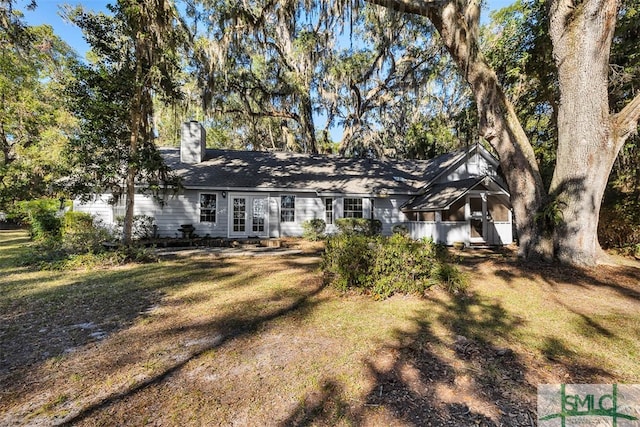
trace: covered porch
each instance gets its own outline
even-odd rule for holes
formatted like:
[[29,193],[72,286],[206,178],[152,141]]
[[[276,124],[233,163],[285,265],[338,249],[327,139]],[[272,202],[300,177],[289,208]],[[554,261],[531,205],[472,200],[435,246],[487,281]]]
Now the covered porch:
[[436,242],[451,245],[461,241],[465,246],[504,245],[512,243],[513,237],[511,205],[508,192],[490,177],[480,177],[433,185],[422,195],[411,200],[401,208],[407,220],[405,223],[412,238],[417,239],[429,237]]

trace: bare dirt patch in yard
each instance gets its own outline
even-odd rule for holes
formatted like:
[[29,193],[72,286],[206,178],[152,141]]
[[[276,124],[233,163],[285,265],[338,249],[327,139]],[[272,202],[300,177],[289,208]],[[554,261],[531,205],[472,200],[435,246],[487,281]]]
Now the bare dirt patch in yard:
[[536,388],[539,383],[604,382],[640,383],[640,342],[640,269],[633,265],[582,271],[549,265],[521,265],[508,253],[464,256],[461,264],[469,278],[469,292],[453,295],[434,288],[424,296],[395,296],[382,302],[358,295],[345,296],[323,286],[313,244],[301,255],[276,258],[216,258],[202,255],[99,271],[35,272],[14,265],[22,242],[0,232],[0,425],[201,425],[276,426],[310,425],[415,426],[535,426]]

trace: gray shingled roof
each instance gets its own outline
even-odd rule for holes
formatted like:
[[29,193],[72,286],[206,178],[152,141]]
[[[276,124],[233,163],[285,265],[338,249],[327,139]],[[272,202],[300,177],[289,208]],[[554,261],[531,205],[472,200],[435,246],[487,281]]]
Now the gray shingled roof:
[[462,197],[471,190],[479,186],[484,189],[501,192],[507,195],[507,193],[492,177],[474,177],[461,180],[434,184],[428,187],[422,195],[416,196],[411,199],[400,208],[404,211],[430,211],[446,209]]
[[205,160],[196,164],[184,164],[180,162],[179,148],[165,148],[160,150],[167,163],[183,180],[185,188],[283,190],[315,191],[321,193],[374,194],[385,192],[391,194],[419,194],[427,183],[454,164],[464,155],[464,151],[449,153],[430,160],[376,160],[347,158],[331,155],[311,155],[294,153],[220,150],[207,150]]
[[460,198],[484,179],[483,177],[470,178],[458,181],[436,184],[429,187],[423,195],[415,197],[404,205],[401,209],[412,211],[429,211],[445,209]]

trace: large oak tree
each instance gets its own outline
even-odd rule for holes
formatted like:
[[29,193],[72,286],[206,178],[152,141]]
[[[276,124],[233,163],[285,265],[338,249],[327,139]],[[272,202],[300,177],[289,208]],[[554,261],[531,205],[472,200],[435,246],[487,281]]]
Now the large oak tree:
[[[614,161],[624,142],[637,128],[640,111],[640,94],[636,94],[619,112],[610,112],[608,97],[609,55],[620,3],[615,0],[549,0],[547,7],[554,60],[558,71],[559,85],[557,158],[550,189],[545,190],[533,149],[511,103],[502,89],[495,73],[480,50],[478,34],[480,11],[480,0],[425,1],[415,0],[369,0],[369,2],[401,11],[426,16],[434,25],[472,90],[478,110],[481,134],[499,154],[500,163],[511,191],[520,245],[520,255],[528,259],[553,256],[566,263],[581,265],[595,265],[603,255],[597,237],[598,218],[604,190]],[[545,231],[552,231],[552,241],[547,241]],[[552,230],[544,230],[550,225],[554,226]],[[547,217],[552,221],[539,221]]]

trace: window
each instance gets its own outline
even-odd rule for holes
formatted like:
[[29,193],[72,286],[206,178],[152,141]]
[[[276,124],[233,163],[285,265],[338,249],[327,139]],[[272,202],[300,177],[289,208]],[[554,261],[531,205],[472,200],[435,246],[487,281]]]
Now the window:
[[326,219],[325,217],[326,224],[333,224],[334,217],[333,210],[333,198],[326,198],[325,201],[325,205]]
[[263,233],[265,230],[266,204],[266,198],[255,198],[253,201],[253,209],[252,228],[253,232]]
[[482,219],[483,215],[483,201],[481,197],[469,197],[470,216],[473,218],[477,218]]
[[453,221],[466,221],[465,214],[465,204],[466,206],[465,198],[461,198],[461,199],[455,202],[448,210],[442,211],[442,222]]
[[244,232],[246,223],[246,198],[233,198],[233,232]]
[[409,211],[403,213],[409,221],[431,222],[435,222],[435,212],[431,211]]
[[345,198],[343,201],[343,216],[346,218],[363,218],[363,207],[361,198]]
[[428,222],[434,222],[435,220],[435,212],[431,211],[432,212],[420,212],[418,213],[419,219],[419,221]]
[[418,216],[418,212],[412,211],[405,211],[407,212],[403,212],[405,216],[408,221],[417,221]]
[[216,194],[209,194],[201,193],[200,196],[200,222],[216,222]]
[[295,196],[291,195],[281,196],[281,222],[295,222]]
[[489,196],[487,199],[487,209],[490,216],[494,221],[499,222],[505,222],[509,221],[509,207],[505,204],[496,196]]

